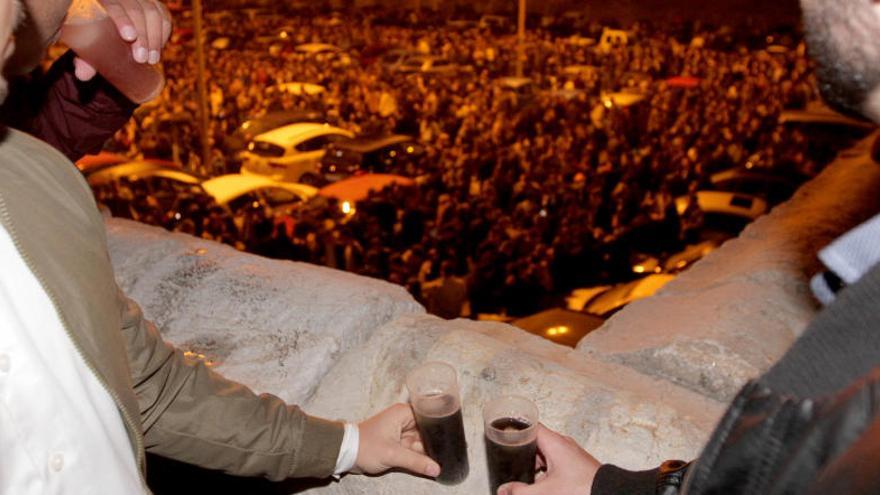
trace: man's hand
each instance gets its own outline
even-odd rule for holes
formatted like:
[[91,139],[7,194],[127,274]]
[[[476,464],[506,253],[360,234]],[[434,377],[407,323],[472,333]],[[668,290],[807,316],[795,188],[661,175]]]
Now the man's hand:
[[537,434],[538,448],[541,454],[538,460],[539,467],[546,467],[546,473],[540,474],[534,485],[528,485],[521,483],[508,483],[499,488],[498,495],[590,495],[593,480],[600,466],[599,462],[579,446],[572,438],[563,436],[539,424]]
[[424,448],[417,430],[414,417],[410,407],[404,404],[396,404],[358,424],[360,442],[355,467],[352,471],[357,473],[376,474],[395,468],[402,468],[417,474],[435,477],[440,473],[439,465],[424,454]]
[[[133,57],[136,62],[154,64],[158,63],[161,57],[161,52],[170,37],[172,29],[171,16],[167,8],[157,0],[99,0],[115,24],[120,36],[131,45]],[[78,57],[74,59],[75,75],[79,80],[86,81],[94,77],[96,73],[95,69],[85,61]]]

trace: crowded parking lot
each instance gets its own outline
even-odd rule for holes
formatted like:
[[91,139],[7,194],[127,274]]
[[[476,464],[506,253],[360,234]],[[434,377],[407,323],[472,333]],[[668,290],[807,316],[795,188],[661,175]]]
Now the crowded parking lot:
[[179,187],[174,207],[151,200],[155,193],[143,179],[128,177],[95,188],[98,199],[117,215],[216,240],[259,254],[338,268],[400,284],[425,303],[439,292],[428,289],[443,279],[460,280],[467,290],[456,292],[458,316],[500,315],[523,316],[566,305],[565,298],[577,289],[616,286],[674,274],[632,269],[643,259],[668,260],[703,242],[719,244],[787,198],[851,142],[871,130],[837,121],[835,140],[819,143],[787,112],[806,109],[819,99],[812,70],[799,37],[778,35],[770,45],[746,26],[632,24],[608,26],[595,19],[572,21],[573,28],[535,25],[526,32],[524,77],[515,78],[516,41],[502,21],[426,11],[403,14],[392,9],[371,8],[339,17],[330,11],[259,9],[249,16],[224,16],[224,2],[216,2],[206,25],[209,33],[233,32],[244,41],[208,50],[210,158],[200,157],[197,127],[180,117],[196,115],[191,20],[186,11],[177,12],[177,29],[163,61],[169,82],[160,99],[139,109],[135,118],[106,147],[132,160],[148,158],[174,162],[194,175],[206,178],[239,173],[281,183],[323,187],[362,175],[391,174],[407,179],[376,187],[357,201],[315,194],[297,199],[298,208],[260,196],[233,210],[196,187]]

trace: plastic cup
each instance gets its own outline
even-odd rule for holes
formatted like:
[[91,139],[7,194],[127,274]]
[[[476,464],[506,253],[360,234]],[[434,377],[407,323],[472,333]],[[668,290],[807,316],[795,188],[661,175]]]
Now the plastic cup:
[[485,442],[491,495],[495,495],[500,485],[510,482],[534,483],[537,446],[538,409],[532,401],[518,396],[505,396],[496,399],[485,405],[483,411]]
[[435,479],[441,484],[454,485],[462,482],[468,476],[469,466],[456,370],[449,365],[441,362],[429,362],[410,372],[406,381],[417,426],[427,455],[437,462],[441,468],[441,474]]
[[140,104],[153,99],[159,95],[164,87],[164,76],[158,66],[139,63],[134,60],[131,45],[120,36],[114,23],[102,6],[96,0],[76,0],[69,10],[67,19],[61,31],[61,41],[71,49],[82,59],[92,65],[99,74],[124,95],[132,101]]

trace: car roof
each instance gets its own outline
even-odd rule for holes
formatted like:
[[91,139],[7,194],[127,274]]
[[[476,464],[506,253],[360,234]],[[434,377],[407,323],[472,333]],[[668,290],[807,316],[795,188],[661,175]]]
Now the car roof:
[[[768,205],[766,200],[752,195],[728,192],[724,191],[697,191],[697,201],[700,208],[707,213],[716,213],[730,215],[753,220],[757,218],[768,211]],[[683,214],[687,207],[689,200],[687,196],[683,196],[676,198],[676,208],[679,214]],[[735,201],[745,202],[749,202],[751,206],[747,207],[734,204]]]
[[795,186],[795,184],[790,178],[785,176],[746,169],[737,168],[733,168],[713,174],[709,179],[712,184],[717,185],[732,180],[746,180],[774,184],[783,184]]
[[300,122],[304,123],[315,122],[322,119],[322,113],[315,110],[302,110],[300,111],[285,111],[271,112],[259,117],[252,118],[246,121],[240,126],[240,130],[259,129],[258,135],[282,126]]
[[214,197],[219,204],[225,204],[240,196],[263,188],[276,187],[287,190],[304,199],[311,198],[317,194],[317,189],[309,185],[276,181],[266,177],[250,175],[234,174],[228,174],[204,181],[202,186],[208,194]]
[[613,93],[604,94],[602,99],[606,102],[611,102],[614,106],[621,107],[628,107],[636,104],[646,99],[646,95],[641,93],[623,92],[617,92]]
[[93,185],[106,183],[126,177],[137,176],[141,178],[157,176],[161,176],[190,184],[199,184],[202,180],[199,176],[183,171],[177,166],[168,165],[161,162],[147,161],[133,161],[126,163],[113,165],[97,169],[86,173],[88,182]]
[[386,135],[371,137],[360,137],[333,144],[335,148],[340,148],[361,153],[366,153],[374,151],[387,146],[416,140],[412,137],[406,135],[395,134],[391,135]]
[[416,183],[413,179],[391,174],[367,174],[353,177],[351,177],[331,184],[322,188],[319,192],[320,196],[336,198],[345,201],[359,201],[367,197],[370,191],[379,191],[393,184],[404,186],[411,186]]
[[835,125],[865,129],[871,129],[876,127],[876,124],[866,121],[857,120],[829,110],[818,109],[820,110],[788,110],[784,111],[780,114],[779,121],[782,124],[814,124]]
[[585,305],[585,312],[601,316],[606,315],[636,300],[650,297],[677,277],[667,274],[652,274],[646,277],[627,283],[618,285],[596,296]]
[[305,95],[314,96],[326,92],[326,88],[321,85],[313,83],[295,81],[293,82],[282,83],[275,86],[277,90],[295,95]]
[[326,134],[339,134],[353,137],[353,133],[346,130],[325,124],[315,123],[295,123],[266,132],[255,137],[254,141],[261,141],[285,147],[291,143],[291,141],[307,139],[311,137]]
[[512,324],[533,334],[546,338],[559,344],[575,347],[581,338],[602,325],[605,320],[597,316],[575,311],[559,308],[553,308],[533,315],[515,320]]
[[516,89],[525,86],[534,82],[531,78],[525,77],[520,77],[511,76],[507,77],[504,77],[497,79],[498,83],[503,86],[509,88]]
[[86,155],[79,159],[76,163],[77,168],[86,173],[92,170],[123,163],[129,160],[125,155],[110,152],[102,151],[95,155]]
[[295,49],[300,52],[311,53],[317,53],[331,51],[341,51],[341,49],[335,45],[324,43],[304,43],[306,44],[297,45]]

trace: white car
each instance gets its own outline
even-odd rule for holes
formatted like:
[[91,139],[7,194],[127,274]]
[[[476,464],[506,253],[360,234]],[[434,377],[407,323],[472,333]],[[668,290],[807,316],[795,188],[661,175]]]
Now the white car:
[[577,289],[567,299],[568,310],[580,311],[604,318],[608,317],[628,304],[634,301],[652,296],[667,284],[675,279],[675,275],[665,274],[652,274],[628,283],[619,284],[612,287],[603,286],[587,289]]
[[[203,189],[220,205],[227,208],[236,218],[245,209],[267,207],[272,209],[276,213],[288,213],[317,195],[317,189],[303,184],[286,183],[277,181],[264,177],[235,174],[229,174],[207,180],[201,184]],[[236,225],[241,228],[240,224]]]
[[409,56],[393,68],[398,72],[409,73],[438,74],[452,74],[466,69],[464,67],[457,65],[446,59],[429,55],[420,55]]
[[319,183],[318,164],[325,153],[325,149],[329,144],[354,137],[353,133],[346,130],[325,124],[311,123],[295,123],[256,136],[248,145],[246,150],[239,155],[243,163],[241,173],[248,175],[259,175],[286,182],[299,182],[312,185]]

